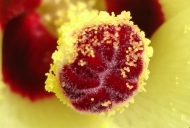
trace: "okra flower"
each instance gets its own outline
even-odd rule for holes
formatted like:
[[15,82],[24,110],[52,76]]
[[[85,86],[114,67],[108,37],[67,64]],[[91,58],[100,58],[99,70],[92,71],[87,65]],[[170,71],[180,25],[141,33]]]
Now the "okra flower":
[[[1,31],[0,41],[1,39],[0,62],[2,75],[0,77],[2,80],[0,86],[5,86],[0,91],[0,96],[4,96],[0,101],[0,127],[31,128],[33,127],[38,128],[67,127],[76,128],[80,127],[95,128],[121,128],[130,127],[135,128],[144,127],[161,127],[165,128],[172,127],[176,128],[183,127],[189,127],[190,112],[187,110],[190,106],[188,103],[190,99],[189,91],[190,87],[189,82],[190,64],[189,42],[190,24],[190,19],[187,18],[190,11],[188,0],[179,1],[166,1],[146,0],[148,1],[139,0],[134,2],[111,0],[103,2],[97,1],[96,5],[92,7],[93,1],[87,3],[84,7],[95,8],[101,10],[113,11],[117,14],[124,10],[131,11],[132,19],[150,38],[154,49],[154,55],[151,59],[149,68],[150,74],[145,86],[146,92],[139,93],[134,99],[134,104],[130,104],[121,114],[117,112],[113,116],[109,117],[94,115],[79,114],[63,104],[51,94],[45,91],[44,84],[46,78],[44,73],[48,72],[51,61],[51,54],[56,48],[57,35],[56,30],[65,22],[69,22],[69,18],[82,11],[83,7],[78,10],[73,10],[73,8],[68,6],[69,1],[50,0],[40,1],[36,0],[31,3],[24,1],[8,1],[0,1],[1,17],[0,19]],[[73,11],[72,15],[65,15],[69,11]],[[9,12],[7,15],[5,12]]]

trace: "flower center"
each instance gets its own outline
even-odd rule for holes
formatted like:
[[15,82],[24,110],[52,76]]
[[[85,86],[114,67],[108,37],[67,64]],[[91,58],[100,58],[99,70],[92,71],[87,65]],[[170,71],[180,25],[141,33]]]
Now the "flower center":
[[[147,66],[149,61],[147,52],[148,46],[147,47],[149,41],[144,37],[144,33],[140,32],[137,26],[133,25],[133,23],[129,21],[130,18],[129,13],[125,12],[116,17],[114,15],[110,16],[107,12],[103,12],[92,18],[85,17],[77,22],[72,22],[64,26],[60,30],[60,38],[58,42],[59,46],[57,51],[53,54],[54,64],[51,69],[46,82],[46,90],[55,92],[59,98],[67,103],[78,111],[92,113],[108,112],[120,104],[129,101],[136,93],[142,89],[143,83],[142,81],[147,78]],[[94,17],[97,20],[93,21]]]
[[142,72],[143,68],[143,62],[142,58],[143,46],[142,41],[138,34],[134,30],[131,26],[122,23],[117,25],[112,25],[106,24],[90,26],[90,27],[83,28],[78,36],[77,48],[78,50],[78,55],[74,62],[71,64],[63,66],[62,70],[59,73],[59,80],[62,85],[62,89],[64,93],[69,99],[75,108],[81,111],[99,112],[106,111],[112,108],[116,104],[121,103],[132,97],[137,90],[139,77]]

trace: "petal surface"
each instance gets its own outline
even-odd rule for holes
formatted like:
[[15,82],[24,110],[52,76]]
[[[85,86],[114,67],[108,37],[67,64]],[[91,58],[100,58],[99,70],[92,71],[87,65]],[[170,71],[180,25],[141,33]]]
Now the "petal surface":
[[168,20],[173,17],[180,12],[185,9],[189,7],[190,3],[190,1],[188,0],[179,0],[181,1],[177,0],[159,0],[160,3],[162,7],[162,10],[164,14],[165,20]]
[[153,57],[150,63],[150,77],[145,88],[146,88],[147,92],[145,93],[140,93],[135,99],[135,103],[130,106],[125,112],[114,117],[116,121],[122,126],[133,128],[169,128],[167,127],[176,128],[189,127],[190,113],[189,109],[190,95],[189,90],[190,92],[190,53],[189,49],[190,45],[190,18],[188,18],[190,11],[190,7],[177,15],[164,24],[152,37],[152,44],[155,52]]
[[62,104],[57,98],[53,97],[50,99],[41,100],[34,103],[30,101],[27,99],[23,99],[18,96],[13,94],[6,88],[4,88],[0,93],[1,94],[3,94],[5,98],[0,102],[0,111],[1,115],[0,126],[4,128],[80,128],[121,128],[114,123],[111,118],[102,116],[84,115],[75,112],[66,106],[62,105]]

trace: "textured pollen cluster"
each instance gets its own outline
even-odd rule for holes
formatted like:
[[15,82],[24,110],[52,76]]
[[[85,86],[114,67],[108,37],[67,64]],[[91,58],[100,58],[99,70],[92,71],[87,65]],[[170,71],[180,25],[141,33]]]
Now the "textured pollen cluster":
[[[68,24],[62,27],[60,33],[61,36],[58,42],[59,46],[57,51],[53,54],[54,63],[51,69],[46,82],[46,90],[55,92],[61,100],[78,111],[90,113],[96,113],[107,112],[127,101],[133,97],[137,92],[143,89],[143,80],[148,78],[148,72],[147,68],[150,54],[152,54],[150,48],[148,47],[149,41],[144,37],[144,33],[140,32],[139,28],[130,21],[130,13],[124,12],[116,17],[114,15],[110,16],[109,14],[103,12],[98,15],[97,13],[93,18],[83,17],[82,16],[83,22],[78,21],[76,25]],[[70,30],[67,33],[66,30]]]

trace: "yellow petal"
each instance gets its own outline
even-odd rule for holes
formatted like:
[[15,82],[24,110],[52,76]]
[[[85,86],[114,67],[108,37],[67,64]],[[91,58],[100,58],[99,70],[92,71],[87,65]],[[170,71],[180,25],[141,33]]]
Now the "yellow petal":
[[0,103],[0,127],[3,128],[121,128],[118,126],[112,120],[112,119],[107,117],[101,116],[83,115],[75,112],[66,106],[62,105],[62,104],[58,99],[54,97],[50,99],[43,100],[35,102],[34,103],[29,101],[28,99],[24,99],[19,96],[14,94],[10,92],[8,88],[4,88],[3,91],[4,98]]
[[161,27],[153,36],[151,40],[155,52],[153,57],[150,62],[150,77],[145,87],[147,92],[138,94],[135,100],[134,104],[130,105],[128,109],[121,114],[116,114],[115,118],[116,122],[122,126],[133,128],[189,128],[190,114],[189,107],[190,109],[190,45],[190,20],[189,16],[190,12],[190,7],[177,15],[170,20],[166,22]]
[[170,19],[171,18],[183,10],[189,7],[190,3],[190,0],[159,0],[160,4],[162,5],[162,9],[164,13],[166,20]]

